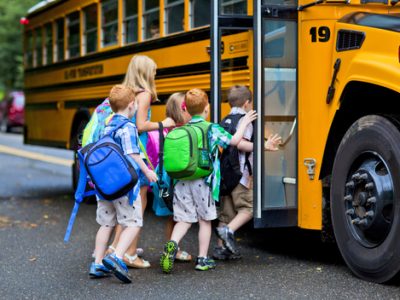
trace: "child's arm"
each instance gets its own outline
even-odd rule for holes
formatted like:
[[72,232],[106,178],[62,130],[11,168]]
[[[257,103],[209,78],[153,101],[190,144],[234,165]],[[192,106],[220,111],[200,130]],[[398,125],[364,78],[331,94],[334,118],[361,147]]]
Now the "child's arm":
[[253,150],[253,142],[251,142],[245,139],[242,139],[237,146],[238,150],[242,151],[243,152],[252,152]]
[[279,150],[278,145],[282,143],[282,138],[277,134],[271,134],[268,138],[264,143],[265,150],[270,151],[275,151]]
[[146,165],[143,160],[140,156],[140,154],[129,154],[129,155],[139,166],[142,172],[143,172],[150,182],[155,182],[159,179],[158,178],[155,172],[149,169]]
[[232,146],[236,146],[240,143],[242,139],[246,128],[248,124],[249,124],[257,118],[257,114],[256,111],[252,110],[251,110],[244,116],[238,127],[236,132],[233,136],[230,142],[231,147]]
[[[143,92],[136,96],[136,101],[138,101],[138,107],[136,119],[136,125],[139,132],[146,132],[159,129],[159,124],[156,122],[152,122],[149,120],[147,120],[148,109],[150,108],[151,99],[151,95],[147,92]],[[169,128],[175,126],[175,122],[170,118],[165,118],[162,122],[164,128]]]

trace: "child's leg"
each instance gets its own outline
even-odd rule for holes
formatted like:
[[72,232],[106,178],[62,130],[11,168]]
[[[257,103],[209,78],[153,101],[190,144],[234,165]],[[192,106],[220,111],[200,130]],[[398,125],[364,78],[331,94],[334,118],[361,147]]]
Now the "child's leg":
[[177,222],[175,225],[170,239],[174,241],[178,244],[179,244],[182,239],[190,228],[191,227],[191,223],[183,222]]
[[114,237],[112,242],[111,245],[114,249],[115,249],[118,243],[121,233],[123,229],[118,223],[115,227],[114,233]]
[[[227,195],[229,196],[223,196],[220,201],[221,201],[221,207],[219,215],[219,222],[218,227],[222,227],[225,226],[231,222],[236,215],[236,212],[234,208],[233,200],[231,195]],[[223,242],[222,240],[218,238],[217,241],[217,246],[220,247],[224,247]]]
[[165,234],[166,240],[170,240],[172,235],[173,230],[175,225],[175,223],[173,219],[173,216],[169,216],[167,221],[166,223]]
[[199,257],[205,257],[208,255],[208,251],[211,238],[211,221],[207,221],[202,219],[199,219],[199,231],[198,235],[199,243]]
[[[147,204],[147,194],[148,186],[143,186],[141,187],[140,188],[140,195],[142,207],[142,215],[143,217]],[[140,229],[137,235],[135,239],[134,239],[129,247],[126,252],[129,256],[131,256],[136,255],[137,247],[140,236]]]
[[240,228],[248,222],[253,218],[253,216],[250,212],[244,211],[239,211],[238,213],[233,219],[227,226],[234,232]]
[[123,229],[120,236],[119,241],[117,245],[115,253],[118,258],[123,259],[123,257],[129,247],[132,243],[132,242],[137,236],[140,230],[140,227],[136,227],[128,226]]
[[106,226],[102,225],[99,229],[96,236],[95,255],[95,263],[100,264],[102,264],[102,260],[104,256],[108,243],[110,237],[113,229],[113,227]]

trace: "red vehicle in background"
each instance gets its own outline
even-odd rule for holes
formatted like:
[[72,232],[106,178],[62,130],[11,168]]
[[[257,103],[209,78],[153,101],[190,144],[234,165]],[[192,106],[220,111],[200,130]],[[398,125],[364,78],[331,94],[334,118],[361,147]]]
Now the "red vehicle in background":
[[14,91],[8,93],[5,97],[0,103],[0,130],[4,132],[10,132],[13,127],[22,127],[24,124],[24,115],[25,97],[23,91]]

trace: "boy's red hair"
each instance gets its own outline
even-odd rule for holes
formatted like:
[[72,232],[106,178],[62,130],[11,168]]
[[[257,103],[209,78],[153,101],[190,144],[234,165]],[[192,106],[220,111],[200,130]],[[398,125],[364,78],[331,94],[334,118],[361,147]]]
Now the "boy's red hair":
[[135,93],[133,89],[125,85],[119,84],[114,86],[113,87],[110,92],[109,99],[110,105],[113,112],[116,112],[124,110],[131,102],[135,101]]
[[191,116],[196,115],[203,113],[204,110],[208,104],[208,97],[206,93],[202,90],[197,88],[195,88],[188,91],[185,96],[185,102],[187,110]]

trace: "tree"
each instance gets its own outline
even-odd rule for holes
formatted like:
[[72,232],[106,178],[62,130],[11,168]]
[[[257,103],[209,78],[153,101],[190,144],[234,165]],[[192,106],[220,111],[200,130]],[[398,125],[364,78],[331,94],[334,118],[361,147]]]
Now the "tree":
[[28,9],[39,2],[39,0],[11,0],[7,1],[0,1],[0,90],[21,89],[23,85],[23,25],[20,24],[20,18],[26,15]]

